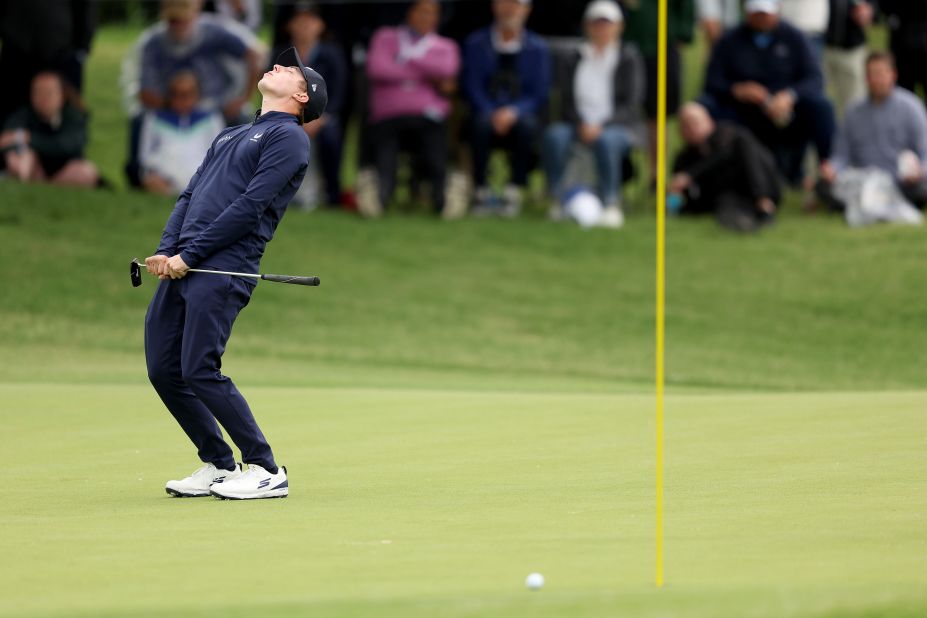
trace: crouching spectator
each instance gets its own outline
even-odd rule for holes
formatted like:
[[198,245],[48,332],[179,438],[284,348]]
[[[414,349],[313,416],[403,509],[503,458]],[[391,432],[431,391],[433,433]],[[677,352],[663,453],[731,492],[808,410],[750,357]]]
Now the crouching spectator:
[[639,112],[645,95],[645,78],[643,61],[635,46],[622,43],[623,13],[614,0],[597,0],[588,6],[584,17],[587,41],[564,62],[559,81],[562,98],[561,106],[564,122],[557,122],[549,127],[544,136],[544,163],[552,200],[558,204],[565,189],[564,177],[575,143],[580,142],[592,150],[596,163],[598,195],[605,207],[601,225],[619,228],[623,222],[621,199],[623,161],[636,141],[642,127]]
[[84,159],[83,155],[87,140],[86,119],[83,113],[65,101],[63,81],[57,73],[41,72],[32,79],[30,93],[30,104],[20,109],[7,118],[0,136],[0,149],[4,152],[5,162],[8,172],[18,180],[26,182],[48,182],[65,185],[88,187],[98,186],[99,174],[94,164]]
[[[531,0],[493,0],[494,24],[469,36],[464,47],[464,71],[463,86],[471,111],[471,143],[475,191],[475,207],[480,213],[516,216],[521,210],[522,191],[526,186],[535,155],[534,151],[540,126],[540,115],[546,106],[550,84],[551,59],[548,47],[541,37],[524,27],[531,9]],[[493,147],[503,147],[508,151],[511,170],[510,183],[506,186],[502,207],[497,209],[487,181],[488,164]]]
[[368,54],[367,71],[370,80],[369,101],[369,121],[374,152],[372,157],[376,170],[378,193],[373,200],[359,199],[359,207],[365,216],[377,216],[390,201],[395,190],[400,146],[407,146],[414,156],[416,169],[424,172],[425,179],[430,183],[432,207],[439,213],[444,212],[448,154],[447,150],[448,118],[451,108],[449,97],[456,91],[461,58],[455,41],[436,34],[440,16],[439,0],[416,0],[408,10],[406,26],[381,28],[374,34]]
[[886,52],[875,52],[870,55],[866,62],[867,97],[854,103],[848,110],[836,141],[833,157],[821,165],[821,179],[833,184],[844,170],[874,168],[887,172],[892,176],[906,199],[922,209],[927,203],[927,113],[921,101],[912,93],[897,86],[898,74],[893,55]]
[[772,222],[781,198],[781,189],[773,156],[745,129],[733,124],[724,123],[716,124],[703,106],[697,103],[687,103],[679,113],[680,129],[685,145],[675,161],[674,172],[670,185],[670,206],[681,206],[681,214],[714,214],[721,225],[736,231],[750,232]]
[[745,5],[746,19],[742,25],[724,35],[713,51],[707,75],[704,102],[716,119],[734,121],[745,126],[764,144],[771,148],[782,173],[791,184],[799,185],[803,179],[803,161],[809,142],[813,142],[820,162],[830,158],[835,129],[833,107],[825,96],[822,70],[809,42],[803,33],[779,18],[780,0],[748,0]]
[[177,74],[171,79],[167,94],[167,109],[147,112],[143,120],[140,141],[141,180],[143,188],[149,192],[176,196],[185,188],[217,135],[226,126],[222,115],[216,111],[210,112],[198,109],[199,87],[195,74],[191,70]]

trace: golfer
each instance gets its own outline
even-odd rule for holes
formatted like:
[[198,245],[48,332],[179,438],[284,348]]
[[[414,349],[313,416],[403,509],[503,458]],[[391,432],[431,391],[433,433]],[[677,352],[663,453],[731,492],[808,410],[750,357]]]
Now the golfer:
[[[258,273],[260,260],[293,195],[299,187],[308,167],[309,141],[301,124],[321,117],[327,102],[326,82],[317,72],[303,65],[294,47],[284,52],[257,85],[264,99],[253,123],[225,129],[216,139],[170,215],[156,254],[144,260],[147,271],[161,279],[146,316],[145,341],[148,376],[158,394],[197,449],[204,465],[187,478],[167,482],[166,493],[179,497],[213,496],[231,499],[279,498],[289,495],[286,469],[279,466],[247,403],[230,379],[221,373],[221,358],[237,315],[248,303],[255,283],[239,277],[188,273],[189,268]],[[220,423],[240,451],[248,469],[243,471],[220,431]]]

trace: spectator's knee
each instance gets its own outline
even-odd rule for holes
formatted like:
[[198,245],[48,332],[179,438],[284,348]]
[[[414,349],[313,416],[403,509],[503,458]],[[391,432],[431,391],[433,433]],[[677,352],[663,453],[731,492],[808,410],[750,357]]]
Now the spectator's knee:
[[569,146],[572,142],[573,138],[573,130],[567,123],[556,123],[547,128],[544,135],[544,140],[545,148],[556,149],[562,149]]
[[60,171],[54,176],[54,183],[85,187],[91,187],[96,186],[99,176],[96,166],[92,162],[85,160],[72,160]]

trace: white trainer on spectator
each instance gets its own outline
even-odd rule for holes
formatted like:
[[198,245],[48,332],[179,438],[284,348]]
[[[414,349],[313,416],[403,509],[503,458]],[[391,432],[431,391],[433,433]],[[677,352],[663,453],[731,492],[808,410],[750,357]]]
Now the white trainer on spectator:
[[288,497],[288,481],[285,467],[280,466],[276,474],[271,473],[259,465],[249,463],[247,471],[235,479],[225,483],[212,485],[210,490],[212,495],[221,499],[245,500],[252,499],[281,498]]
[[377,218],[382,216],[384,205],[380,202],[379,191],[379,180],[376,171],[372,168],[364,168],[358,171],[355,190],[357,199],[357,205],[359,213],[365,218]]
[[619,204],[609,204],[602,212],[601,218],[599,222],[600,227],[615,229],[623,227],[625,220],[623,212]]
[[217,483],[223,483],[237,478],[242,475],[240,464],[236,464],[235,468],[231,471],[216,468],[213,464],[207,463],[195,471],[189,476],[183,479],[168,481],[165,488],[168,494],[175,497],[202,497],[210,495],[210,486]]

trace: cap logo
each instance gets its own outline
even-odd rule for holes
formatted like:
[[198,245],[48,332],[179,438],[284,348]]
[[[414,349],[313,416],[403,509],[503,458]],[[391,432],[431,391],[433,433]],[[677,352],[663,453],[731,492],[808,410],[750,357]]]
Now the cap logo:
[[313,83],[312,86],[312,91],[315,92],[317,91],[317,84]]

